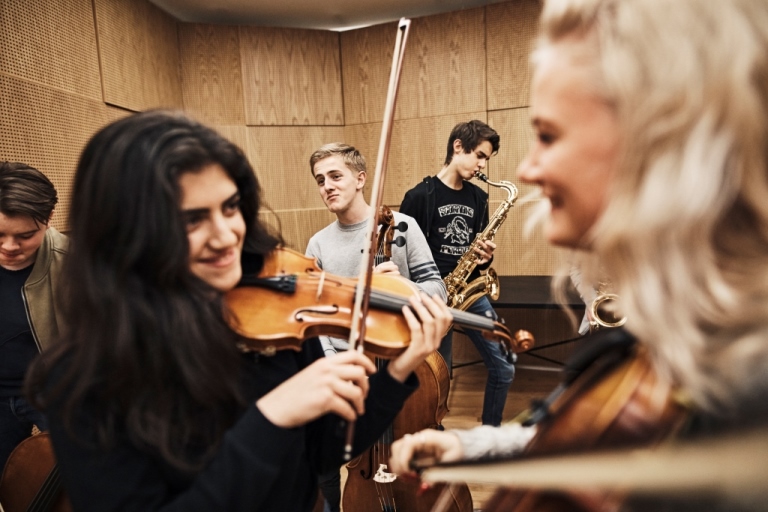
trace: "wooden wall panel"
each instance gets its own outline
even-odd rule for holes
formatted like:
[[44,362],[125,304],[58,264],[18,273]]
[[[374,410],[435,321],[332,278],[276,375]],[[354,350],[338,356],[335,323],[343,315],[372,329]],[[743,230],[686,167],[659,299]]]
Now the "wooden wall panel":
[[196,24],[179,24],[179,41],[181,68],[181,79],[184,109],[206,123],[229,125],[245,125],[239,42],[239,32],[237,27]]
[[[562,256],[562,252],[548,245],[538,228],[529,235],[525,234],[525,226],[533,206],[529,201],[539,187],[521,184],[516,176],[517,167],[526,155],[533,136],[530,125],[528,108],[513,109],[489,112],[489,123],[501,136],[499,153],[489,161],[488,174],[493,181],[505,180],[510,181],[518,187],[520,196],[496,235],[497,250],[495,254],[494,267],[500,275],[550,275],[556,270]],[[491,215],[506,197],[506,192],[499,188],[491,187],[489,191],[491,202]]]
[[182,108],[183,102],[181,90],[180,67],[177,29],[175,20],[146,0],[94,0],[102,76],[105,102],[134,111],[141,111],[153,108]]
[[43,0],[32,3],[25,0],[0,0],[0,72],[94,99],[102,99],[101,86],[92,7],[90,0]]
[[[388,189],[385,198],[398,206],[406,192],[420,182],[425,176],[437,174],[443,166],[446,153],[447,142],[451,131],[457,123],[474,119],[486,120],[486,112],[479,111],[463,114],[456,114],[437,117],[396,121],[394,126],[389,168]],[[479,185],[485,188],[485,184]]]
[[[239,147],[251,161],[248,152],[248,128],[243,125],[219,125],[214,127],[221,135],[229,140]],[[251,162],[252,166],[253,162]]]
[[338,33],[329,31],[248,27],[240,27],[241,58],[243,70],[246,124],[259,126],[270,125],[298,126],[303,125],[344,125],[341,81],[340,46]]
[[248,146],[247,153],[264,190],[264,195],[270,207],[279,212],[287,210],[325,210],[326,208],[319,196],[316,185],[309,168],[309,157],[317,149],[325,143],[343,140],[343,127],[248,127]]
[[53,226],[63,230],[67,230],[67,217],[69,213],[72,181],[79,156],[87,140],[102,126],[124,115],[122,111],[106,106],[101,102],[28,81],[0,74],[0,160],[20,161],[37,168],[51,179],[58,192],[59,200],[52,222]]
[[314,234],[336,220],[335,216],[324,207],[320,210],[290,210],[274,211],[262,210],[261,219],[266,222],[276,230],[282,234],[286,247],[304,253],[309,240]]
[[403,66],[396,115],[397,119],[421,118],[482,111],[486,111],[485,7],[413,19]]
[[397,32],[397,23],[388,23],[355,30],[345,31],[340,34],[345,124],[352,125],[381,122],[383,117],[394,48]]
[[488,110],[520,107],[529,105],[531,70],[529,64],[529,54],[534,44],[537,30],[537,22],[541,9],[539,0],[515,0],[508,2],[486,6],[487,11],[486,22],[488,54]]

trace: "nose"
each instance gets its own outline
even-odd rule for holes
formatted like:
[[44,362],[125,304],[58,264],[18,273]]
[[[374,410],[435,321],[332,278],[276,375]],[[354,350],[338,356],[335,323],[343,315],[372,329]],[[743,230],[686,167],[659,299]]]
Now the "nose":
[[540,176],[539,167],[536,162],[533,148],[532,147],[528,154],[520,163],[517,168],[516,173],[517,177],[521,182],[531,184],[538,183]]
[[17,250],[20,246],[18,242],[16,241],[14,237],[4,237],[0,239],[0,246],[3,250],[11,252]]
[[486,158],[482,158],[478,160],[478,165],[481,170],[484,170],[486,167],[487,163],[487,159]]
[[217,250],[226,249],[237,244],[239,237],[233,226],[234,217],[227,217],[220,215],[215,218],[211,224],[211,230],[208,243],[210,247]]

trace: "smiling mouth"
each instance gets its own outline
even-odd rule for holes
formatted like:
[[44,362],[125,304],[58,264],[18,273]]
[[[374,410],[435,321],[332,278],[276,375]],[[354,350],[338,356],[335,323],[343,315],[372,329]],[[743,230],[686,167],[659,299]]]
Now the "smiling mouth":
[[199,260],[203,264],[214,267],[221,268],[230,266],[236,258],[236,254],[234,250],[229,250],[224,253],[212,258],[207,258]]

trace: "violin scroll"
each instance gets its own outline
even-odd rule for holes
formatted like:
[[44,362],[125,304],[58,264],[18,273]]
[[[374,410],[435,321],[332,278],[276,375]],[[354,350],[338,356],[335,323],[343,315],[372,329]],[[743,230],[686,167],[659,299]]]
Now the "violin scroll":
[[515,332],[512,342],[512,351],[516,353],[521,353],[529,350],[534,347],[535,343],[535,339],[532,333],[526,330],[520,329]]

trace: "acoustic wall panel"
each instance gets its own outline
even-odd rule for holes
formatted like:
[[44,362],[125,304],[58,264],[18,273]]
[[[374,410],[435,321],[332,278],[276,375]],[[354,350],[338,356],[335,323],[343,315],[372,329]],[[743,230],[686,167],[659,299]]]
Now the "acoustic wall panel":
[[429,175],[435,176],[441,169],[446,156],[447,142],[452,129],[457,123],[474,119],[486,120],[486,113],[481,111],[462,114],[457,114],[435,117],[403,120],[395,121],[389,159],[389,169],[387,179],[388,185],[385,191],[385,200],[392,206],[399,206],[405,193]]
[[[214,127],[221,135],[239,147],[246,155],[248,158],[248,127],[241,125],[219,125]],[[252,161],[250,165],[254,165]]]
[[326,143],[343,140],[343,127],[247,127],[248,145],[247,153],[259,179],[264,192],[264,197],[271,208],[279,212],[287,210],[324,210],[325,206],[319,196],[316,184],[309,167],[309,158],[314,151]]
[[388,23],[340,33],[345,125],[354,125],[381,122],[383,117],[394,48],[397,35],[397,23]]
[[123,112],[110,108],[101,102],[42,85],[0,74],[0,160],[20,161],[37,168],[51,179],[58,192],[59,200],[52,222],[53,226],[63,230],[67,229],[67,217],[69,212],[72,180],[79,156],[87,140],[102,126],[122,116]]
[[236,27],[196,24],[179,24],[179,40],[183,97],[185,110],[206,123],[230,125],[245,124],[239,42],[239,31]]
[[[494,181],[507,180],[516,185],[519,191],[519,197],[496,236],[497,247],[494,266],[500,275],[549,275],[553,273],[562,259],[563,251],[551,247],[543,237],[540,227],[526,234],[526,225],[535,208],[542,206],[537,187],[523,184],[517,178],[516,173],[518,167],[527,154],[533,135],[530,125],[528,108],[512,109],[488,112],[489,124],[501,135],[500,150],[491,160],[489,177]],[[491,214],[506,198],[506,193],[501,189],[493,187],[489,189],[491,201]]]
[[396,119],[421,118],[486,111],[486,58],[485,35],[485,7],[413,19],[405,56],[396,113]]
[[251,27],[240,27],[240,43],[243,71],[246,124],[255,126],[278,125],[290,126],[311,125],[344,125],[339,39],[338,33],[330,31]]
[[4,73],[92,99],[101,99],[101,86],[92,7],[90,0],[42,0],[31,2],[24,0],[0,0],[0,73]]
[[487,18],[486,26],[488,51],[488,110],[522,107],[529,104],[531,69],[529,63],[529,54],[534,45],[537,31],[537,24],[541,8],[539,0],[515,0],[508,2],[486,6]]
[[[286,247],[304,253],[311,236],[336,220],[335,216],[324,207],[320,210],[291,210],[271,211],[267,209],[263,209],[260,215],[261,219],[269,224],[272,229],[281,234]],[[360,257],[359,253],[355,256]]]
[[164,12],[146,0],[94,0],[97,32],[105,102],[134,111],[142,111],[153,108],[182,108],[183,103],[181,88],[179,51],[176,21]]

